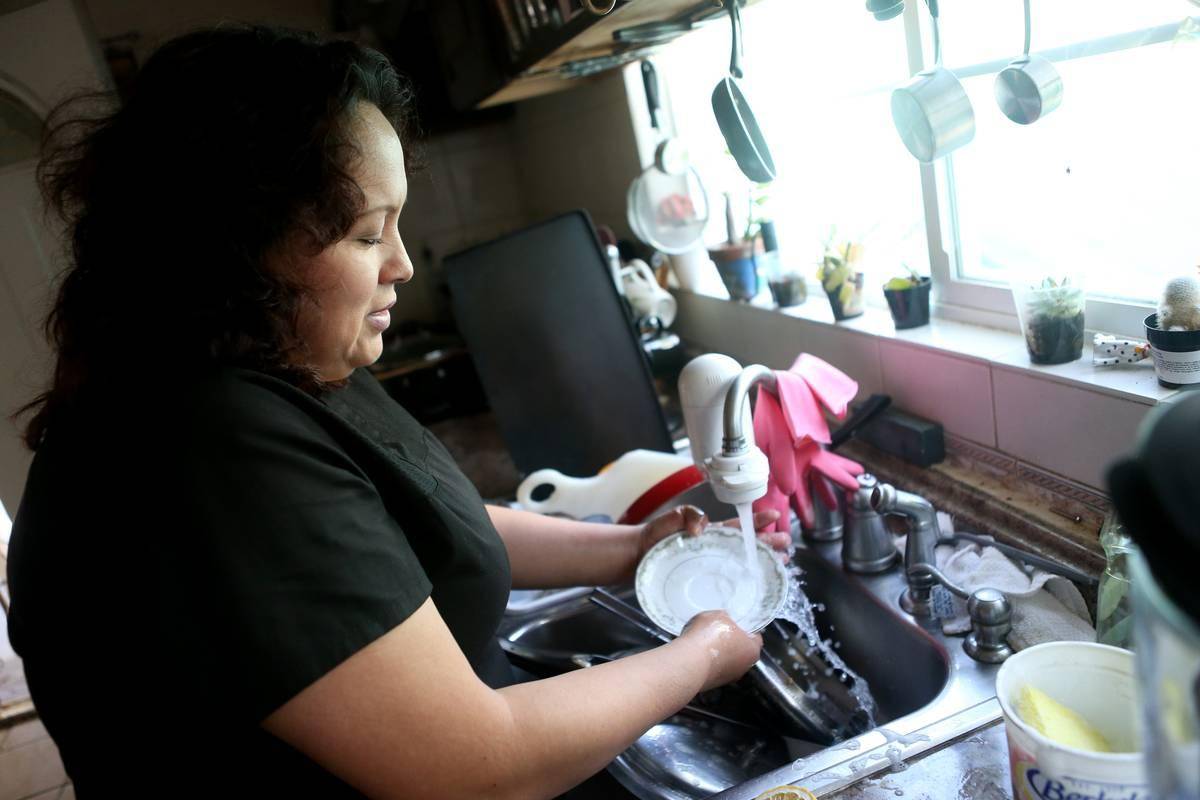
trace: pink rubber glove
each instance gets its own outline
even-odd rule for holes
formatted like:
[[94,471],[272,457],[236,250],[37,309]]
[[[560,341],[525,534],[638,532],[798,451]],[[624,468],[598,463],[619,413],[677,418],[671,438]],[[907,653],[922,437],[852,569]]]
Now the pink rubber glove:
[[849,401],[857,393],[857,384],[822,360],[802,354],[792,368],[810,375],[821,388],[820,396],[810,385],[808,379],[792,371],[776,371],[778,399],[769,391],[759,390],[753,418],[756,442],[768,459],[770,473],[766,495],[754,503],[755,511],[777,509],[781,516],[774,526],[776,531],[790,531],[789,505],[806,527],[814,525],[813,495],[829,507],[837,504],[837,493],[826,480],[832,481],[839,489],[850,490],[857,488],[855,477],[864,470],[855,462],[825,451],[822,445],[830,443],[830,435],[821,404],[826,405],[835,414],[844,415]]
[[765,529],[769,532],[790,532],[789,497],[778,488],[773,478],[769,476],[766,495],[753,502],[753,509],[755,513],[773,509],[779,512],[779,518]]
[[780,518],[766,529],[770,531],[790,532],[790,518],[788,498],[796,489],[800,480],[791,439],[778,402],[770,392],[759,388],[753,418],[753,427],[757,445],[767,457],[770,469],[766,494],[753,503],[754,512],[774,509],[780,512]]
[[757,395],[757,401],[753,417],[753,426],[756,442],[759,447],[768,458],[771,477],[780,491],[785,495],[790,495],[796,490],[800,479],[794,455],[794,444],[785,421],[780,405],[772,393],[760,388]]
[[[808,383],[801,375],[788,371],[776,371],[776,388],[779,399],[778,404],[793,445],[800,445],[807,441],[826,443],[831,441],[829,429],[815,395]],[[770,393],[760,391],[760,396]]]
[[818,449],[817,453],[810,458],[809,465],[811,474],[824,476],[844,490],[855,491],[858,487],[856,477],[864,472],[863,467],[856,462],[823,449]]
[[849,402],[858,394],[858,383],[821,359],[806,353],[801,353],[789,371],[803,378],[818,401],[839,419],[845,418]]
[[[814,442],[810,442],[796,449],[797,468],[801,475],[800,485],[790,498],[791,506],[805,527],[812,528],[814,524],[813,495],[817,497],[829,508],[836,507],[838,493],[844,490],[853,490],[857,488],[856,476],[864,471],[862,466],[850,460],[827,451],[820,445]],[[826,478],[834,484],[832,488]]]

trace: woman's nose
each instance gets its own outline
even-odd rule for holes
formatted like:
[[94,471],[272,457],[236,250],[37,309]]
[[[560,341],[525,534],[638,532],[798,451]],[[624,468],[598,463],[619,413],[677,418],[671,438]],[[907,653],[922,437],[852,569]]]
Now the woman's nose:
[[413,264],[402,241],[385,264],[383,273],[381,277],[381,283],[406,283],[413,277],[414,271]]

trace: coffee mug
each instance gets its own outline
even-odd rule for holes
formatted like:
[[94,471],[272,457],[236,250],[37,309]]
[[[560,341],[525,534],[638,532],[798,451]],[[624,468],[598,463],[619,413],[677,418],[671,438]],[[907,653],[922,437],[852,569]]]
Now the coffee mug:
[[634,259],[626,267],[622,268],[620,274],[625,295],[639,316],[657,316],[665,327],[669,327],[676,317],[677,305],[675,298],[660,286],[648,264],[640,259]]

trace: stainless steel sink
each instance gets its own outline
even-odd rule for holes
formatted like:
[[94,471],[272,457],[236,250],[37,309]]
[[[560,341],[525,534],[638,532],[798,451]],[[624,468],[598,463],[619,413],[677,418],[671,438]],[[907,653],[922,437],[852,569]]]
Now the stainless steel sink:
[[[993,721],[1001,715],[993,694],[996,667],[977,663],[963,653],[961,637],[945,637],[936,626],[923,627],[899,609],[897,600],[906,585],[898,568],[878,576],[855,576],[841,570],[839,543],[795,551],[794,561],[802,570],[802,588],[814,606],[820,637],[837,642],[837,652],[849,667],[866,680],[878,705],[874,728],[853,736],[835,736],[832,746],[801,738],[747,680],[703,695],[692,703],[699,711],[686,710],[651,729],[610,765],[609,771],[636,796],[650,800],[680,800],[716,796],[724,800],[751,798],[772,787],[788,784],[804,786],[821,797]],[[541,612],[508,618],[501,630],[501,644],[515,663],[540,676],[586,666],[588,656],[616,657],[658,645],[639,629],[582,598],[571,599]],[[779,665],[789,666],[794,628],[775,625],[764,631],[764,647]],[[626,587],[620,596],[634,603],[632,589]],[[831,694],[845,688],[834,682]]]

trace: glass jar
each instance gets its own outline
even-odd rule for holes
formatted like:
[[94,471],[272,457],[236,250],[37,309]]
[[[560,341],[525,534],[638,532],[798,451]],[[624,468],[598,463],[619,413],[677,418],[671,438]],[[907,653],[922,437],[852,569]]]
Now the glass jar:
[[1032,363],[1045,365],[1066,363],[1081,358],[1085,339],[1085,293],[1081,275],[1052,276],[1013,281],[1012,287],[1020,324]]
[[1110,513],[1106,518],[1100,534],[1100,543],[1104,550],[1107,561],[1106,568],[1100,579],[1098,593],[1096,620],[1097,642],[1130,649],[1132,636],[1132,600],[1127,560],[1128,555],[1136,549],[1129,535],[1114,513]]

